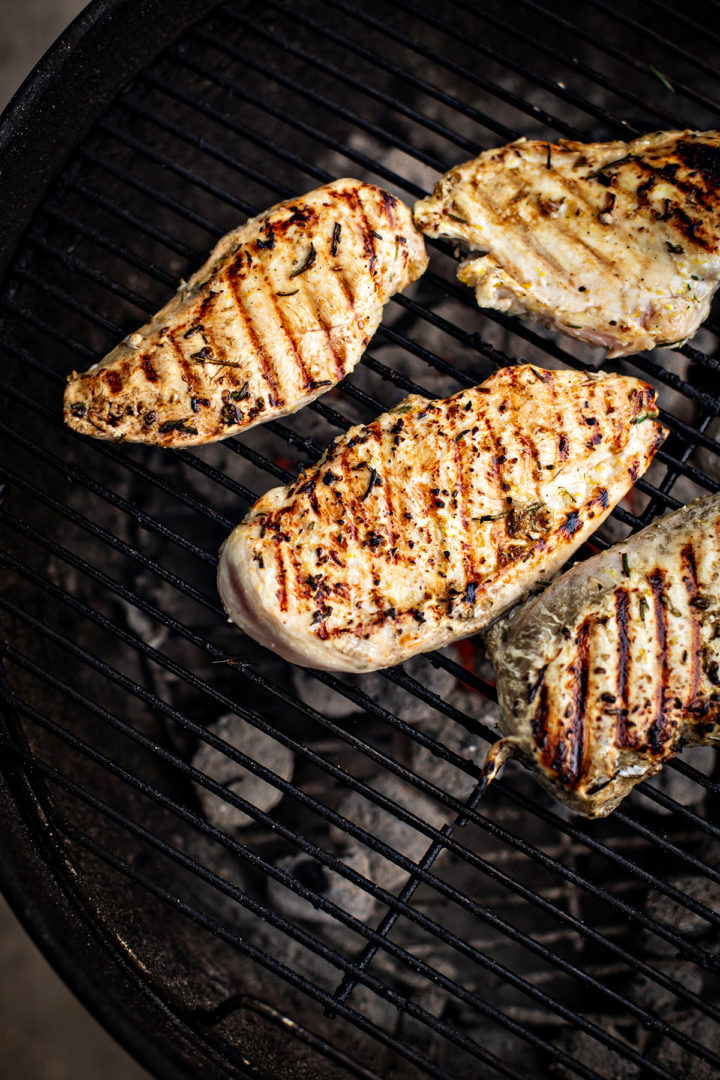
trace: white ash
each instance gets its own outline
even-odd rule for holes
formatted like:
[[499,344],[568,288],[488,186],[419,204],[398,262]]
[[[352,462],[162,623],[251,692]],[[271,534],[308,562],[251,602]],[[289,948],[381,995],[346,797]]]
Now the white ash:
[[[383,708],[411,722],[438,714],[432,705],[392,682],[379,671],[359,676],[343,674],[337,676],[339,682],[348,687],[355,688],[371,697]],[[331,688],[300,667],[293,667],[293,677],[296,693],[302,701],[331,718],[341,718],[362,711],[362,707]],[[456,680],[453,674],[435,666],[425,656],[417,656],[407,661],[403,666],[405,673],[418,681],[423,687],[445,699]]]
[[361,983],[354,988],[348,1001],[349,1005],[363,1016],[379,1027],[392,1033],[396,1030],[399,1018],[399,1012],[398,1008],[365,985]]
[[[449,792],[459,799],[467,798],[477,782],[475,777],[421,745],[413,741],[410,751],[410,764],[414,772],[443,791]],[[417,724],[420,731],[451,752],[479,766],[483,764],[490,743],[471,732],[449,717],[438,717],[421,721]],[[452,692],[448,699],[450,703],[468,713],[481,713],[476,718],[487,724],[490,717],[496,723],[497,706],[477,693],[459,688]],[[477,699],[487,707],[483,715],[483,708],[473,699]]]
[[169,629],[149,616],[142,610],[123,600],[117,600],[123,610],[128,628],[143,642],[153,648],[159,648],[168,637]]
[[[222,879],[228,884],[245,892],[249,886],[243,861],[228,848],[211,840],[204,834],[189,827],[171,838],[170,842],[187,856]],[[235,898],[227,894],[222,888],[205,881],[196,876],[193,882],[193,901],[207,911],[233,926],[251,924],[256,918]]]
[[[352,791],[342,798],[337,811],[350,821],[412,861],[419,862],[432,842],[429,837],[367,799],[359,793]],[[373,785],[377,791],[399,804],[435,828],[441,828],[449,818],[450,814],[415,788],[393,774],[385,774]],[[406,881],[409,875],[405,869],[333,827],[331,833],[333,841],[338,844],[345,843],[349,851],[358,850],[367,852],[371,878],[384,889],[393,890]]]
[[[218,783],[262,811],[268,812],[280,802],[283,793],[223,753],[204,742],[200,742],[192,762],[193,766]],[[208,726],[208,731],[221,738],[259,764],[264,766],[285,780],[290,780],[293,774],[294,758],[292,751],[251,724],[232,714],[225,714]],[[204,814],[211,823],[225,830],[244,827],[253,823],[253,818],[201,785],[195,785]]]
[[[681,805],[688,808],[698,806],[704,802],[707,790],[701,784],[673,768],[665,767],[661,772],[647,781],[647,785],[659,791]],[[716,757],[716,750],[708,746],[690,748],[682,751],[681,760],[707,775],[712,768]],[[638,792],[634,798],[642,800],[643,809],[650,810],[660,815],[671,815],[675,812],[650,798],[644,797]]]
[[[567,1029],[560,1033],[555,1041],[557,1047],[563,1050],[595,1073],[601,1080],[633,1080],[640,1075],[640,1067],[617,1051],[600,1042],[587,1032],[574,1029]],[[622,1038],[607,1017],[589,1015],[585,1018],[593,1021],[608,1034]],[[633,1030],[632,1049],[641,1053],[648,1038],[641,1027]],[[577,1072],[561,1063],[552,1065],[554,1074],[568,1080],[576,1080]]]
[[[376,901],[373,896],[358,885],[325,866],[317,860],[303,853],[283,857],[275,864],[278,868],[286,871],[302,885],[361,921],[366,921],[375,910]],[[276,910],[291,919],[302,919],[309,922],[323,922],[334,917],[271,877],[267,884],[268,898]],[[355,850],[341,856],[343,864],[365,877],[370,877],[370,867],[367,855],[361,850]]]
[[[439,175],[429,166],[399,149],[387,146],[387,142],[367,132],[351,128],[347,137],[347,147],[352,151],[359,152],[377,161],[381,161],[385,167],[394,172],[405,181],[411,182],[430,191]],[[366,182],[379,184],[407,204],[412,203],[406,192],[395,186],[389,180],[379,179],[375,173],[363,169],[359,163],[349,162],[345,155],[335,151],[322,155],[322,162],[327,171],[336,176],[352,175]]]
[[[676,1080],[717,1080],[718,1074],[717,1066],[699,1058],[689,1050],[679,1045],[671,1039],[664,1038],[651,1049],[648,1056],[663,1067]],[[693,1011],[676,1014],[673,1018],[673,1025],[680,1030],[684,1035],[717,1054],[718,1049],[717,1025],[712,1019]]]
[[[411,995],[413,1002],[430,1014],[438,1018],[442,1016],[450,995],[448,991],[438,984],[432,977],[417,973],[407,968],[404,974],[404,982],[408,983],[412,989]],[[458,981],[458,971],[451,959],[438,951],[426,956],[424,951],[411,946],[407,950],[412,954],[418,952],[423,960],[441,975],[453,981]]]
[[[633,981],[630,990],[630,997],[644,1008],[653,1011],[663,1018],[677,1009],[682,1003],[673,991],[643,974],[638,974]],[[676,959],[659,959],[652,964],[659,972],[678,983],[685,989],[700,995],[703,983],[703,974],[695,965]]]
[[[710,931],[714,925],[700,914],[691,910],[660,891],[652,891],[648,896],[645,906],[646,913],[662,925],[685,937],[697,937]],[[716,913],[720,913],[720,885],[706,877],[685,876],[669,878],[668,884]]]

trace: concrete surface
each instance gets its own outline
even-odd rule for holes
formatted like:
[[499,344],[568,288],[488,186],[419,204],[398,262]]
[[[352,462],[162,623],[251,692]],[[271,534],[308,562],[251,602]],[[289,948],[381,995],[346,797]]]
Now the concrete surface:
[[[0,898],[0,1077],[4,1080],[149,1080],[149,1074],[132,1060],[87,1013],[57,976],[21,928],[4,901]],[[86,4],[77,0],[0,0],[0,111],[30,70],[59,34]]]

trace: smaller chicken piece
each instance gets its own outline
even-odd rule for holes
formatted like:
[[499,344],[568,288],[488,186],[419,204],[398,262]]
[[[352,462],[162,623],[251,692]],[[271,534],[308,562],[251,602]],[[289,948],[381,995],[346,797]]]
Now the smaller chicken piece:
[[654,774],[685,745],[720,744],[720,494],[703,497],[656,522],[633,537],[572,568],[539,595],[494,624],[487,636],[489,655],[496,669],[503,736],[490,751],[484,770],[488,784],[508,757],[518,756],[559,800],[586,817],[603,817],[612,812],[635,785]]
[[380,323],[386,301],[422,274],[428,262],[423,239],[414,226],[409,208],[379,187],[345,178],[275,206],[224,236],[201,268],[153,318],[87,371],[69,376],[64,403],[64,422],[85,435],[181,448],[219,440],[269,420],[291,413],[323,394],[352,371]]
[[426,235],[465,241],[475,253],[460,264],[459,280],[474,288],[478,305],[517,315],[527,315],[562,333],[608,349],[609,357],[625,356],[658,346],[676,347],[692,336],[706,318],[720,279],[720,132],[683,131],[655,132],[628,142],[590,143],[517,140],[450,170],[437,182],[432,196],[415,204],[415,223]]

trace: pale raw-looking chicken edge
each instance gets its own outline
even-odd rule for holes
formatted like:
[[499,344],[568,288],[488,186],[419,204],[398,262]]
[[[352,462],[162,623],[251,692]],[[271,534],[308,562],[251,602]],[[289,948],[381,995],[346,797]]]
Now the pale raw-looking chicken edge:
[[103,439],[126,440],[170,447],[198,445],[222,439],[269,420],[294,412],[327,391],[352,371],[379,325],[387,300],[419,277],[428,266],[424,240],[413,224],[411,212],[400,200],[376,186],[345,178],[273,207],[222,237],[205,263],[151,321],[129,336],[88,371],[70,374],[64,397],[64,422],[81,433]]
[[653,389],[642,381],[622,376],[553,371],[522,365],[499,370],[481,385],[440,401],[411,397],[367,425],[353,428],[333,442],[321,460],[285,487],[276,487],[262,496],[222,546],[217,585],[228,617],[250,636],[292,662],[321,669],[360,673],[387,667],[472,634],[558,570],[605,518],[648,466],[666,433],[657,422]]
[[554,796],[584,817],[602,817],[612,812],[639,782],[657,773],[683,746],[720,743],[720,494],[704,496],[655,522],[636,535],[579,564],[555,580],[548,589],[494,624],[487,634],[488,652],[496,671],[503,737],[490,750],[484,776],[489,783],[506,759],[516,755]]
[[630,142],[586,143],[564,140],[556,142],[523,139],[486,151],[473,160],[454,167],[439,180],[431,196],[414,204],[415,223],[426,235],[462,241],[474,252],[460,264],[459,279],[474,288],[478,306],[534,318],[553,329],[606,349],[612,358],[662,346],[675,348],[691,337],[706,318],[720,279],[720,132],[683,131],[649,133]]

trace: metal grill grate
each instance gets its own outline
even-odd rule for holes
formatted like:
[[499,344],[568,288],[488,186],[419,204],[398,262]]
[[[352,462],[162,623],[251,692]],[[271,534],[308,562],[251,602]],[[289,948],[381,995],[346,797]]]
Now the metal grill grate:
[[[353,376],[304,411],[221,444],[176,453],[83,440],[63,428],[58,405],[66,373],[89,365],[162,303],[226,229],[274,202],[343,174],[379,182],[410,202],[451,165],[512,137],[625,138],[654,127],[717,125],[720,73],[711,62],[719,36],[661,0],[543,4],[346,4],[337,0],[220,5],[149,64],[111,104],[60,171],[23,237],[2,289],[2,496],[3,752],[12,805],[22,817],[46,882],[60,893],[111,960],[97,959],[96,984],[113,964],[129,972],[136,997],[159,1010],[131,1031],[110,1017],[124,1005],[110,995],[103,1016],[160,1076],[206,1076],[439,1077],[489,1076],[710,1077],[720,1068],[718,768],[712,752],[701,749],[644,785],[606,822],[571,819],[513,765],[481,802],[475,784],[495,719],[493,677],[475,641],[360,680],[292,670],[226,625],[213,585],[217,546],[259,493],[315,459],[338,431],[371,418],[409,392],[445,396],[517,358],[580,367],[601,362],[591,351],[476,306],[456,280],[452,247],[433,243],[430,270],[408,293],[391,300],[379,332]],[[645,478],[588,547],[592,551],[719,484],[717,323],[712,318],[691,346],[605,364],[652,380],[671,435]]]

